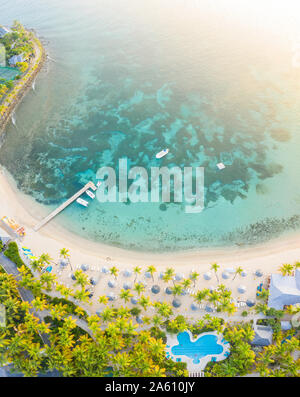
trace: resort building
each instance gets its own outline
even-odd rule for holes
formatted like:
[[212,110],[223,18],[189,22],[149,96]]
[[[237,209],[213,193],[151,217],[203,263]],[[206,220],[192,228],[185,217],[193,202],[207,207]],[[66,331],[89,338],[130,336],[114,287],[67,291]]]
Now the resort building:
[[3,26],[0,26],[0,39],[4,37],[6,34],[11,33],[11,30]]
[[18,54],[20,55],[15,55],[11,57],[8,61],[10,66],[12,67],[17,66],[15,65],[19,62],[23,62],[24,60],[24,58],[22,54]]
[[300,303],[300,270],[297,269],[294,276],[283,276],[280,274],[272,274],[270,282],[269,293],[268,306],[277,310],[283,310],[284,306],[293,305]]
[[255,324],[253,328],[255,334],[254,338],[251,342],[252,345],[259,346],[267,346],[271,344],[272,344],[273,338],[273,331],[271,327],[270,326],[266,326],[260,325]]

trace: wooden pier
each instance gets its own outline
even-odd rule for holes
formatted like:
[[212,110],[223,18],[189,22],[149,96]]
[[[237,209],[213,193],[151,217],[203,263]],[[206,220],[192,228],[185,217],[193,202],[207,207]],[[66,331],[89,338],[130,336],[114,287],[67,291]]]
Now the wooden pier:
[[93,182],[88,182],[86,185],[70,198],[62,204],[56,209],[52,212],[34,227],[34,231],[38,231],[40,229],[49,222],[67,207],[84,193],[90,188],[95,191],[97,190],[97,189]]

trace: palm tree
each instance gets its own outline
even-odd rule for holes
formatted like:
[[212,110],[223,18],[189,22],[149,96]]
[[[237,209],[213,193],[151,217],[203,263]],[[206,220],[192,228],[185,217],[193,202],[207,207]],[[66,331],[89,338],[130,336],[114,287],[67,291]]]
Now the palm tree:
[[72,271],[73,271],[72,265],[71,264],[69,250],[65,248],[62,248],[60,251],[60,257],[61,257],[67,260],[70,266]]
[[189,288],[190,287],[192,282],[191,279],[184,279],[181,284],[183,285],[181,286],[185,289]]
[[170,268],[167,268],[163,276],[163,280],[164,282],[168,282],[168,281],[172,280],[172,281],[175,286],[174,279],[175,273],[174,269]]
[[233,281],[239,273],[240,276],[243,271],[243,270],[240,266],[238,267],[237,268],[235,272],[235,276],[234,274]]
[[144,297],[146,296],[142,295],[138,303],[140,304],[140,307],[141,305],[146,312],[147,308],[147,307],[151,305],[151,301],[150,301],[149,297]]
[[48,266],[51,263],[52,259],[49,254],[45,253],[43,254],[39,257],[38,261],[43,265],[47,264]]
[[76,270],[78,271],[75,271],[74,275],[76,279],[75,285],[80,285],[82,288],[90,284],[90,282],[87,275],[81,270]]
[[204,299],[208,296],[209,292],[209,290],[208,289],[204,289],[197,292],[198,293],[191,295],[193,296],[195,301],[197,304],[201,304]]
[[133,296],[129,290],[121,289],[120,294],[120,298],[123,299],[126,304],[130,299]]
[[137,266],[135,267],[134,267],[133,271],[135,275],[134,283],[136,283],[136,280],[138,275],[141,274],[141,269],[142,271],[141,267]]
[[198,279],[199,275],[200,274],[195,271],[193,271],[192,273],[191,271],[190,277],[191,281],[192,279],[194,283],[194,288],[195,286],[196,280]]
[[136,283],[134,286],[134,292],[135,290],[138,294],[139,296],[145,289],[145,288],[144,284],[140,283]]
[[172,295],[177,296],[178,294],[178,296],[182,294],[183,290],[182,286],[178,284],[176,285],[172,288]]
[[114,266],[110,268],[110,274],[114,276],[116,280],[118,275],[119,269],[116,267]]
[[154,278],[153,275],[156,271],[156,268],[154,266],[150,265],[147,269],[147,273],[148,271],[151,275],[153,283],[154,282]]
[[294,271],[294,266],[290,264],[283,264],[279,269],[281,272],[283,276],[289,275],[289,276],[293,275]]
[[157,313],[163,317],[168,318],[173,314],[173,311],[171,306],[167,303],[156,303],[155,306],[157,309]]
[[108,303],[108,299],[106,295],[101,295],[100,297],[99,295],[98,301],[101,305],[102,304],[106,305]]
[[213,263],[211,266],[211,271],[212,269],[215,273],[217,280],[218,284],[219,283],[219,279],[217,274],[217,270],[218,270],[220,266],[218,265],[216,264],[218,263]]

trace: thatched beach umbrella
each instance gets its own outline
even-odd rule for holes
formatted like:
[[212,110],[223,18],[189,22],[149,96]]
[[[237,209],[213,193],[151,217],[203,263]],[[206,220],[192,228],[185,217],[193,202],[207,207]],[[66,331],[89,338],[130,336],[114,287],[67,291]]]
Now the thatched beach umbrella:
[[172,289],[169,287],[168,286],[165,290],[165,293],[169,295],[172,295]]
[[132,289],[132,285],[129,283],[124,283],[123,286],[124,289],[127,290]]
[[256,269],[255,276],[260,277],[264,276],[263,275],[263,273],[259,268],[257,271]]
[[239,287],[238,285],[238,292],[242,294],[246,292],[246,287],[244,285],[240,285]]
[[247,272],[246,271],[242,271],[241,274],[242,277],[246,277],[247,276]]
[[176,281],[182,281],[180,280],[184,279],[184,274],[180,273],[177,273],[174,278],[175,278]]
[[76,281],[76,278],[74,274],[72,272],[71,279],[75,281]]
[[108,285],[110,288],[114,288],[116,286],[116,282],[113,280],[109,280],[108,283]]
[[115,294],[111,292],[111,293],[108,294],[107,297],[109,301],[114,301],[116,298]]
[[208,312],[213,312],[213,308],[208,305],[205,306],[205,311]]
[[145,272],[145,277],[150,279],[152,277],[150,272],[146,271],[148,272]]
[[222,278],[225,279],[229,279],[230,278],[230,274],[227,272],[223,272],[222,274]]
[[160,287],[157,285],[155,285],[151,288],[151,292],[154,294],[158,294],[160,291]]
[[103,271],[101,272],[105,274],[109,273],[109,269],[108,268],[104,266],[104,268],[103,266],[101,271]]
[[99,276],[97,277],[92,277],[90,278],[90,282],[93,286],[97,285],[97,284],[99,281],[100,277]]
[[85,264],[82,264],[81,266],[81,270],[84,271],[88,271],[89,269],[89,265]]
[[68,262],[66,260],[62,259],[60,261],[60,266],[63,267],[67,267],[68,266]]
[[235,269],[233,268],[227,268],[226,267],[225,272],[227,272],[231,274],[235,273]]
[[142,318],[139,316],[136,317],[136,321],[138,324],[142,324],[143,322]]
[[205,272],[203,276],[205,280],[210,280],[212,277],[211,272],[206,272],[206,274]]
[[246,305],[249,307],[253,307],[255,305],[255,301],[250,299],[249,299],[246,301]]
[[180,300],[175,298],[172,302],[173,307],[178,308],[181,306],[181,301]]
[[131,298],[131,303],[135,305],[138,303],[138,299],[134,297]]
[[131,270],[127,269],[125,269],[123,273],[124,277],[131,277],[133,273],[132,272]]
[[196,304],[192,303],[191,306],[191,310],[195,311],[199,309],[199,308]]
[[159,279],[163,279],[164,275],[164,273],[162,272],[160,272],[159,277]]

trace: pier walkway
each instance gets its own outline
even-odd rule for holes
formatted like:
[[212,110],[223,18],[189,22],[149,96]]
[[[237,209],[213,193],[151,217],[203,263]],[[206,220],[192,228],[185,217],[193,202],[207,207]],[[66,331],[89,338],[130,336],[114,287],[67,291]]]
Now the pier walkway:
[[62,204],[56,209],[52,212],[34,227],[34,231],[38,231],[40,229],[49,222],[67,207],[84,193],[90,188],[95,191],[97,190],[97,189],[93,182],[89,181],[86,185],[70,198]]

